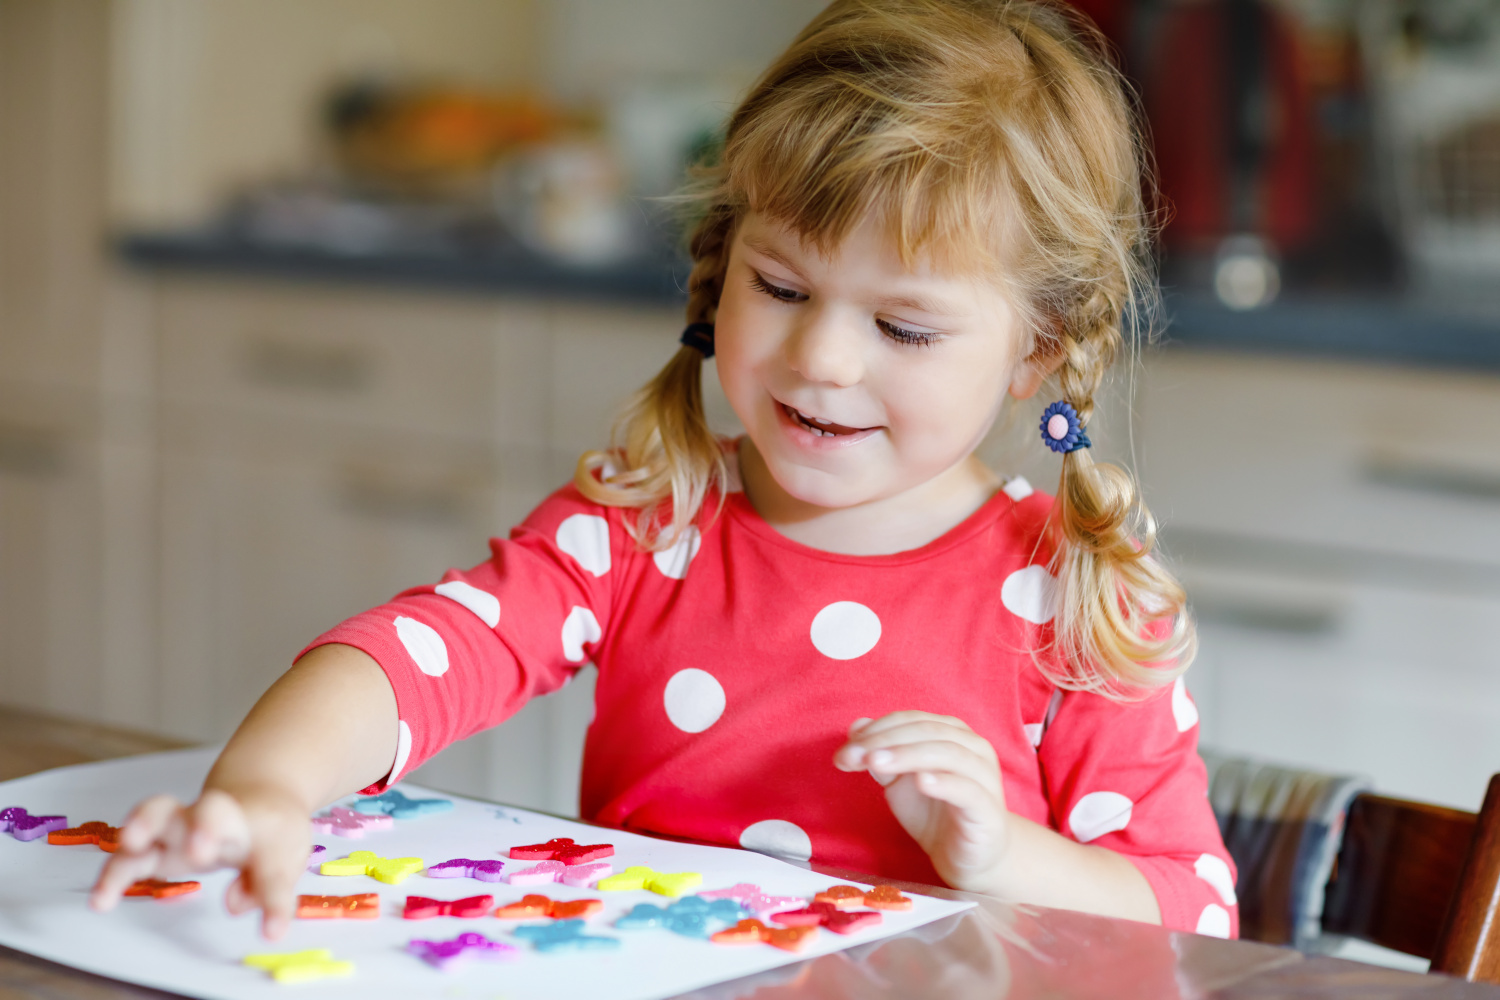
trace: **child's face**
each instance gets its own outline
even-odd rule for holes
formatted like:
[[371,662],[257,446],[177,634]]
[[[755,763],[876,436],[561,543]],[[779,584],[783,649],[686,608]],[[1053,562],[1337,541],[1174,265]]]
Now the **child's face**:
[[1048,366],[1025,358],[1026,339],[1014,311],[997,285],[979,278],[948,277],[925,265],[908,271],[881,226],[867,221],[827,257],[782,226],[751,212],[737,228],[716,320],[715,356],[722,387],[776,483],[792,498],[823,508],[843,508],[898,496],[955,471],[979,444],[996,417],[1006,393],[1025,399],[1035,392]]

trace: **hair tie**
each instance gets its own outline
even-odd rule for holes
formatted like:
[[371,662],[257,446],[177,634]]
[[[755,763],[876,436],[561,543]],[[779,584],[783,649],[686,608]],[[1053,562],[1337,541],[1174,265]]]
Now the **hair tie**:
[[702,322],[696,322],[688,325],[679,338],[682,345],[697,349],[705,359],[714,357],[714,324]]
[[1049,405],[1043,413],[1040,426],[1042,438],[1047,447],[1058,454],[1066,454],[1084,448],[1091,448],[1091,442],[1084,430],[1076,409],[1066,401],[1060,400]]

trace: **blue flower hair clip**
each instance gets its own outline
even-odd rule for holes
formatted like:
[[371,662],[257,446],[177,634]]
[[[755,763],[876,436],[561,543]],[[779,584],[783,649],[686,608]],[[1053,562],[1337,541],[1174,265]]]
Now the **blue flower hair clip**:
[[1076,409],[1066,401],[1060,400],[1049,405],[1043,413],[1040,427],[1042,438],[1047,447],[1059,454],[1066,454],[1082,448],[1090,448],[1092,443],[1084,431]]

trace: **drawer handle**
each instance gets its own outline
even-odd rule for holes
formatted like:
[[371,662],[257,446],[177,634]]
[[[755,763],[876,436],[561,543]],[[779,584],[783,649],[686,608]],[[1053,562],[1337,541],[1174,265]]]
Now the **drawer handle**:
[[57,434],[40,428],[11,425],[0,425],[0,474],[42,477],[54,475],[61,471],[63,464],[63,450]]
[[1362,475],[1365,481],[1376,485],[1424,492],[1454,498],[1500,501],[1500,472],[1385,453],[1378,453],[1367,458],[1363,464]]
[[345,347],[321,347],[268,339],[254,341],[248,347],[245,357],[245,374],[250,382],[275,388],[342,392],[358,392],[369,384],[369,366],[366,356],[357,349]]
[[430,524],[458,524],[463,520],[466,504],[465,491],[449,483],[396,482],[387,477],[362,471],[354,471],[343,475],[338,491],[341,508],[353,514],[386,520]]

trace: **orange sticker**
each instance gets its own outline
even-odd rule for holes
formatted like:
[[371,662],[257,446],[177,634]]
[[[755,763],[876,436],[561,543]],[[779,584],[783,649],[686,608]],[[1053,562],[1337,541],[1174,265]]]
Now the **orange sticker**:
[[914,902],[891,885],[877,885],[864,895],[864,905],[872,909],[887,910],[910,910]]
[[815,901],[828,903],[842,910],[855,908],[864,904],[866,893],[857,887],[850,885],[836,885],[815,895]]
[[201,883],[194,881],[173,882],[154,879],[142,879],[132,884],[122,895],[130,897],[143,897],[148,896],[159,899],[174,897],[192,893],[201,889]]
[[48,832],[48,844],[70,846],[74,845],[95,844],[105,851],[112,853],[117,852],[120,829],[99,821],[85,822],[77,827]]
[[531,894],[523,897],[520,901],[503,906],[496,910],[494,915],[498,918],[505,919],[531,919],[549,917],[554,902],[548,897],[537,894]]
[[555,919],[563,919],[586,918],[602,911],[603,907],[602,901],[597,899],[580,899],[582,900],[563,901],[553,902],[548,915]]
[[374,892],[344,896],[299,895],[296,913],[297,918],[310,919],[375,919],[379,917],[380,896]]

